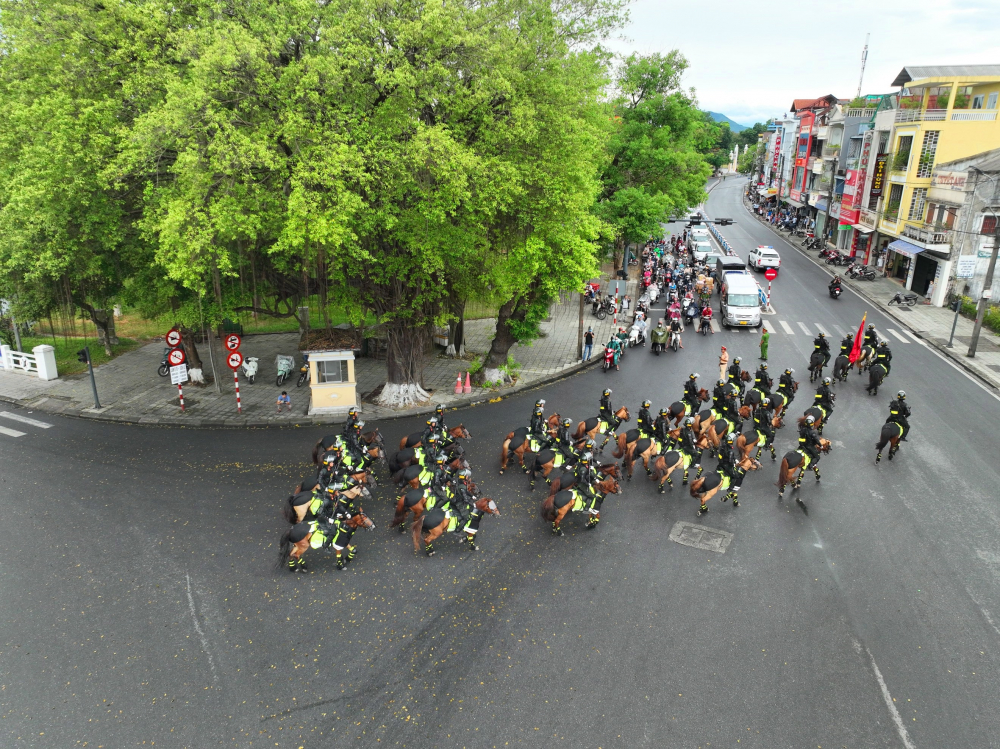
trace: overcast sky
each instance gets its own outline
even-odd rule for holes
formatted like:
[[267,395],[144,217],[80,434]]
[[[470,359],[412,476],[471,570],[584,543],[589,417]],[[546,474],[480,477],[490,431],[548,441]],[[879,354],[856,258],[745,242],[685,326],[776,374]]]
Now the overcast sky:
[[904,65],[961,64],[1000,64],[1000,0],[844,0],[840,2],[758,3],[746,0],[714,0],[682,3],[663,0],[634,0],[626,39],[612,44],[617,51],[664,52],[677,47],[690,61],[685,84],[695,88],[701,108],[725,114],[745,126],[785,112],[793,99],[833,94],[841,98],[853,98],[857,92],[861,58],[866,32],[871,32],[862,93],[886,93],[894,90],[890,84]]

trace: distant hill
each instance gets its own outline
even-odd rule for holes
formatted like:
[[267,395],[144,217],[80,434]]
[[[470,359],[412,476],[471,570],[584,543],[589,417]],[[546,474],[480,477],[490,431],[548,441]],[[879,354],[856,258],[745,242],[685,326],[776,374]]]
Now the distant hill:
[[738,133],[748,127],[734,121],[725,115],[720,113],[712,112],[707,112],[715,122],[724,122],[728,123],[730,128],[734,133]]

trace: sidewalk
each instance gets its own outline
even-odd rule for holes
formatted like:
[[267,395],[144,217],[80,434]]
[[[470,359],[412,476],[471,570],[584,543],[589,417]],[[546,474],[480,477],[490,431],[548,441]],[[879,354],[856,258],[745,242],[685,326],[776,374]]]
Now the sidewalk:
[[[887,302],[899,291],[906,291],[899,281],[879,276],[874,281],[854,280],[842,275],[844,285],[856,291],[883,312],[893,318],[950,359],[994,389],[1000,390],[1000,337],[985,327],[981,331],[976,355],[973,359],[967,356],[975,322],[959,315],[952,349],[947,346],[956,314],[949,309],[926,305],[923,298],[919,298],[916,307],[887,307]],[[802,247],[802,239],[778,233],[782,238],[832,276],[836,270],[842,272],[844,268],[830,266],[820,260],[817,251],[809,251]]]
[[[298,363],[298,333],[252,335],[243,338],[242,353],[260,358],[260,369],[253,385],[240,378],[242,415],[237,414],[234,384],[218,340],[214,348],[215,370],[218,375],[220,394],[213,383],[204,387],[184,386],[185,412],[179,409],[177,387],[156,374],[165,344],[154,342],[122,355],[94,370],[102,409],[95,412],[89,375],[73,375],[46,382],[26,374],[0,371],[0,400],[45,412],[125,423],[236,427],[317,424],[343,421],[343,417],[308,416],[309,387],[296,388],[295,378],[278,387],[275,383],[275,356],[295,354]],[[366,401],[365,397],[386,381],[387,365],[384,359],[359,358],[354,362],[363,418],[380,420],[430,412],[440,402],[450,408],[489,401],[569,375],[598,359],[603,345],[611,336],[612,318],[598,321],[587,306],[584,312],[584,330],[592,325],[595,335],[594,355],[589,363],[580,362],[577,342],[579,319],[579,294],[565,292],[552,307],[550,318],[541,324],[543,337],[530,346],[515,345],[509,353],[522,365],[517,385],[496,390],[473,388],[470,394],[455,395],[454,386],[460,372],[464,380],[470,361],[450,358],[436,352],[424,361],[424,386],[432,395],[430,401],[406,410],[387,409]],[[495,332],[495,319],[466,321],[466,354],[486,353]],[[276,400],[282,389],[292,397],[292,411],[276,415]],[[212,372],[207,344],[198,346],[206,375]],[[635,300],[637,283],[634,269],[626,291]],[[608,286],[607,278],[602,278],[602,290]]]

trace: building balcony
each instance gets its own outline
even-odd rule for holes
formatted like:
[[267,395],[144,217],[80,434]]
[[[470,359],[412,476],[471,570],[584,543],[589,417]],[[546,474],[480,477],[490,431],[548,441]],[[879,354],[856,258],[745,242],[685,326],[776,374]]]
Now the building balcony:
[[844,113],[845,118],[871,118],[876,113],[874,108],[869,109],[863,108],[853,108],[851,109],[847,109]]
[[950,250],[952,235],[952,230],[922,223],[914,222],[907,222],[900,232],[900,236],[917,245],[929,250],[947,254]]
[[926,121],[946,121],[948,109],[897,109],[895,116],[895,123],[902,123]]
[[950,118],[953,121],[995,121],[997,118],[997,110],[966,110],[964,111],[953,111]]
[[840,153],[840,145],[832,146],[824,144],[822,148],[822,154],[823,158],[837,158]]

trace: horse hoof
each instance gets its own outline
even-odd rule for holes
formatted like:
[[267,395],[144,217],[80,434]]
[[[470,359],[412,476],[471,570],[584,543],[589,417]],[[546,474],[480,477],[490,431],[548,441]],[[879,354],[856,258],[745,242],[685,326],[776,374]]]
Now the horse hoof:
[[500,469],[499,472],[500,475],[503,475],[504,473],[504,469]]
[[739,506],[739,502],[738,499],[734,498],[732,502],[734,508]]

